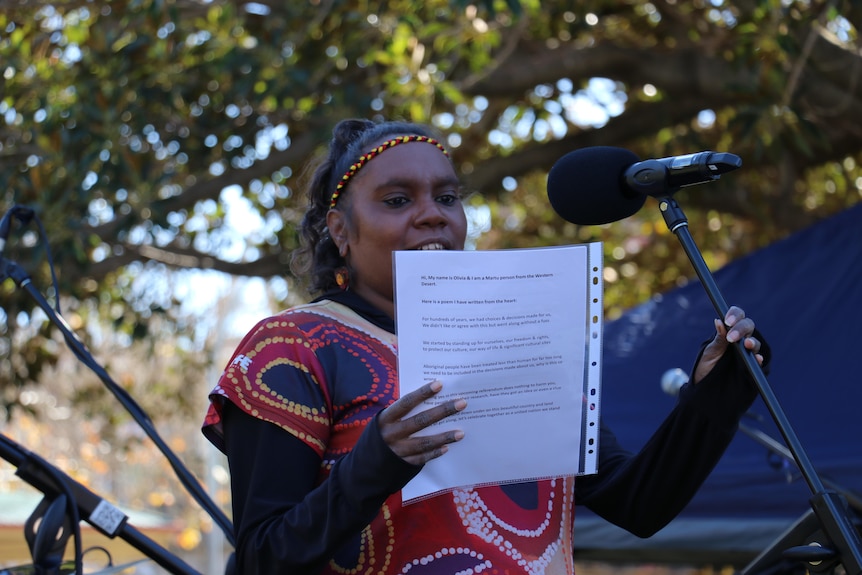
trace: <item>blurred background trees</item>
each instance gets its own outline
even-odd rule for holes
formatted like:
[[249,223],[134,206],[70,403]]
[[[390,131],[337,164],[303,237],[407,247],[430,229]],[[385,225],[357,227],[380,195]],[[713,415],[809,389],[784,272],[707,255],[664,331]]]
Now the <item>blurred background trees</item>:
[[[677,193],[706,261],[714,268],[858,202],[862,196],[862,63],[858,33],[862,3],[851,0],[647,0],[570,2],[527,0],[395,0],[384,3],[336,0],[231,2],[224,0],[116,0],[111,2],[0,0],[0,208],[20,204],[34,208],[47,236],[43,240],[37,227],[14,225],[4,256],[19,263],[107,364],[123,357],[104,343],[109,340],[148,356],[181,358],[124,375],[121,384],[154,402],[158,416],[199,420],[206,369],[214,361],[213,331],[226,329],[211,316],[227,277],[256,278],[266,286],[262,300],[235,304],[276,309],[307,297],[287,268],[303,209],[301,179],[306,162],[325,147],[333,124],[344,117],[402,119],[433,124],[443,132],[469,190],[470,245],[483,249],[605,241],[606,317],[689,280],[693,271],[651,201],[634,217],[606,226],[578,226],[561,220],[547,204],[545,174],[560,157],[577,148],[604,145],[628,148],[644,159],[708,150],[731,152],[743,158],[743,167],[714,183]],[[8,280],[0,286],[0,397],[7,418],[19,411],[39,412],[41,403],[21,396],[58,365],[64,343],[30,298]],[[76,409],[109,420],[117,415],[97,382],[59,391]],[[56,267],[58,294],[52,289],[49,263]]]

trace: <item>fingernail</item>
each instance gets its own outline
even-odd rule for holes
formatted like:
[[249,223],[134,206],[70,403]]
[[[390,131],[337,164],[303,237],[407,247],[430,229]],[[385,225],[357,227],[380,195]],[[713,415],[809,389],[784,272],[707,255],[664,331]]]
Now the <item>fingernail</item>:
[[453,436],[455,440],[456,441],[460,441],[465,435],[464,431],[458,430],[456,431],[455,431]]
[[464,399],[459,399],[455,401],[454,406],[456,410],[460,411],[464,409],[467,405],[467,401]]
[[722,329],[723,325],[723,323],[718,319],[714,319],[714,324],[717,331],[718,332],[720,333]]
[[430,389],[436,393],[442,389],[442,383],[438,380],[436,380],[430,383]]
[[731,331],[727,333],[727,338],[726,336],[727,341],[732,343],[737,341],[739,338],[739,333],[735,331]]

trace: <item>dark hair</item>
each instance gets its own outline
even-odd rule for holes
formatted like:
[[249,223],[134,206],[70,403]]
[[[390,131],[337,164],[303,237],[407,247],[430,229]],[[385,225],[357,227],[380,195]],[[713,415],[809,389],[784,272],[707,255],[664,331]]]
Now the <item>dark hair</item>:
[[[344,259],[339,255],[337,247],[327,231],[326,216],[330,208],[330,200],[338,182],[348,169],[376,144],[388,137],[399,135],[417,135],[440,139],[434,130],[426,125],[394,121],[378,123],[362,119],[350,119],[339,122],[334,128],[327,155],[318,161],[305,192],[307,199],[307,209],[301,224],[301,246],[292,254],[291,269],[296,276],[310,275],[309,292],[314,293],[325,292],[336,288],[335,270],[346,265]],[[349,199],[349,185],[344,190],[341,202],[348,200],[345,210],[349,218]]]

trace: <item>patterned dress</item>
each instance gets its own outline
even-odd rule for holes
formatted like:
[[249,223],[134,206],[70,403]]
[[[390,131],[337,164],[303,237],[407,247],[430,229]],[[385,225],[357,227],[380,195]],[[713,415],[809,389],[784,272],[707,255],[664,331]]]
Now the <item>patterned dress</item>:
[[[325,300],[292,309],[260,322],[240,344],[214,391],[205,424],[208,435],[220,446],[220,406],[227,400],[254,417],[278,426],[310,446],[321,458],[319,482],[327,481],[333,463],[349,452],[372,417],[397,398],[396,337],[373,324],[344,305]],[[573,573],[571,553],[573,518],[573,477],[510,486],[459,489],[402,507],[399,492],[390,496],[363,533],[338,551],[325,573],[408,573],[415,575],[430,573]]]

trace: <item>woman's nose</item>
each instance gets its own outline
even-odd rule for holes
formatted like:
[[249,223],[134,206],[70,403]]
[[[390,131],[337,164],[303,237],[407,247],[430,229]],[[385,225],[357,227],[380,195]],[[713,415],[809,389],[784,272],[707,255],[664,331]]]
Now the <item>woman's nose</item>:
[[431,225],[435,226],[444,225],[449,221],[442,205],[433,198],[427,198],[417,202],[417,212],[415,222],[419,225]]

